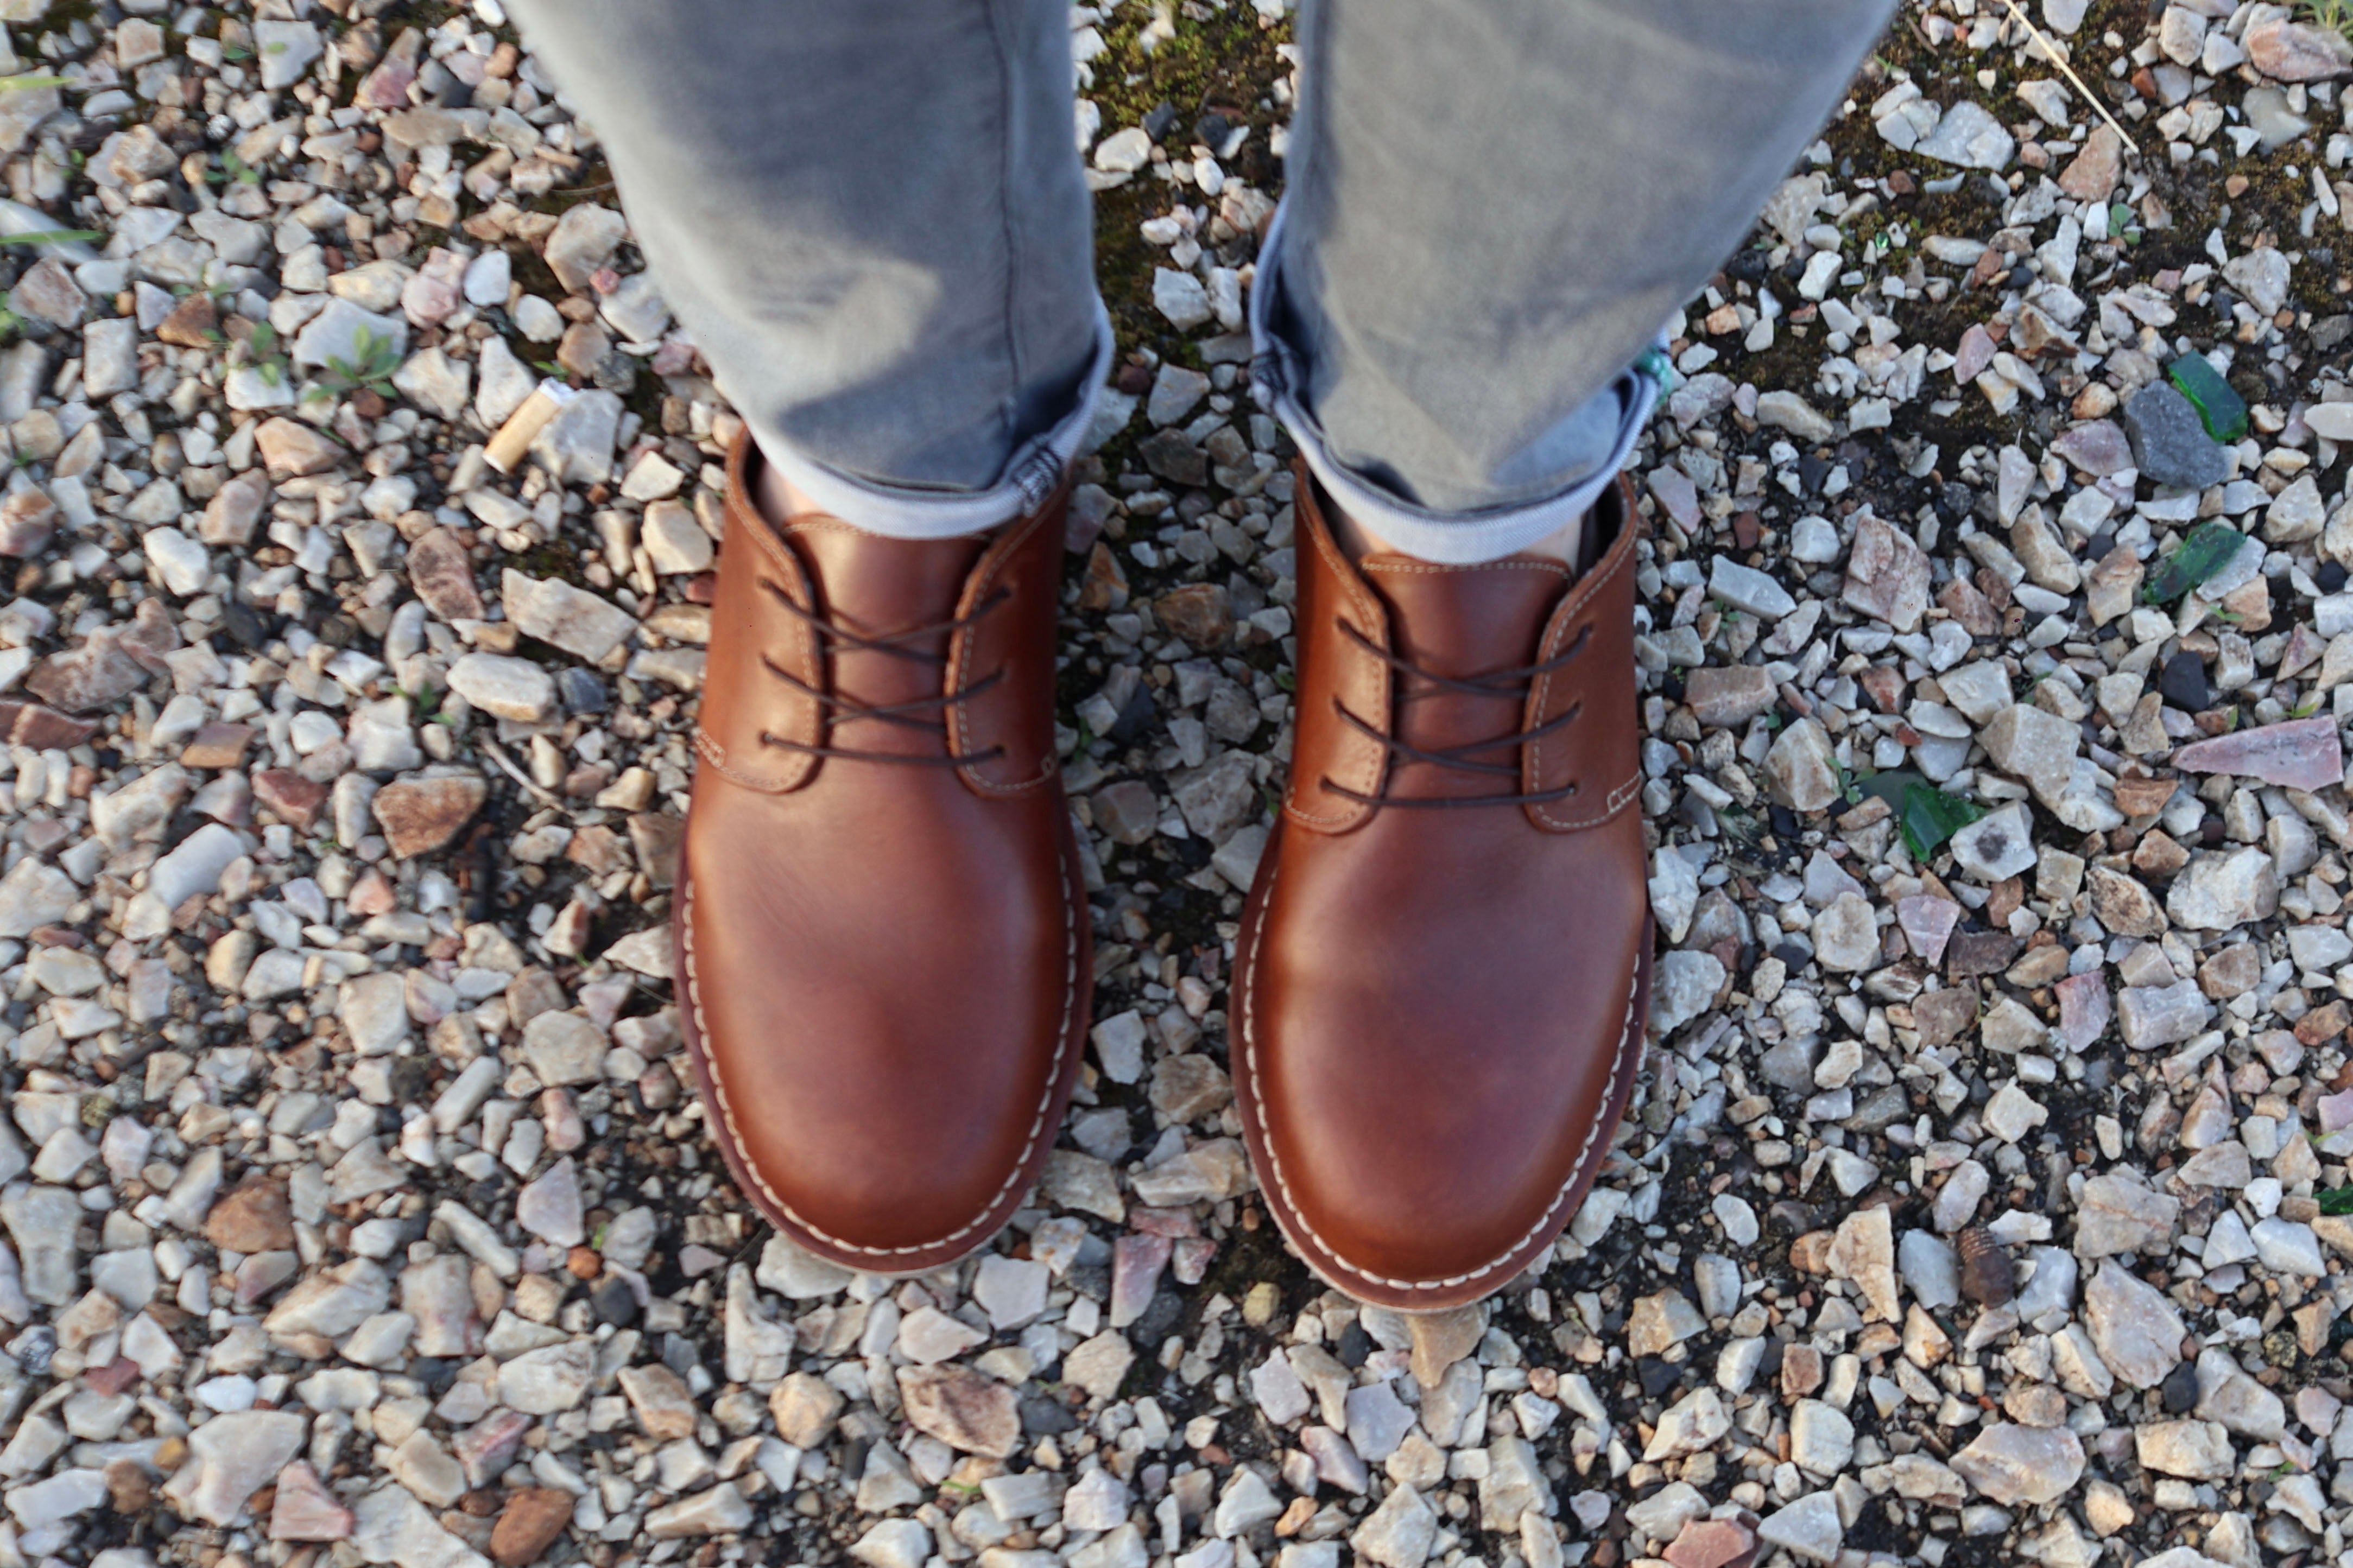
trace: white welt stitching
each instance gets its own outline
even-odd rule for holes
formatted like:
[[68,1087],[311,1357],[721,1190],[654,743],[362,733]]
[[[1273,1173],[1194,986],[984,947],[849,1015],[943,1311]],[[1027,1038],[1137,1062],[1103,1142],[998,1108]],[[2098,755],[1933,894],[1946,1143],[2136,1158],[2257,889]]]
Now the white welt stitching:
[[691,877],[683,879],[681,914],[688,995],[709,1076],[729,1138],[742,1154],[745,1173],[777,1210],[813,1237],[843,1251],[875,1257],[902,1256],[923,1252],[956,1242],[975,1231],[1019,1182],[1054,1101],[1071,1037],[1071,1010],[1076,996],[1077,928],[1068,896],[1068,863],[1058,840],[1057,863],[1066,928],[1064,997],[1056,1033],[1055,1053],[1047,1073],[1044,1089],[1023,1145],[1007,1178],[972,1221],[941,1239],[890,1248],[861,1246],[828,1234],[798,1213],[770,1184],[751,1158],[741,1135],[718,1052],[712,1048],[700,989],[692,918],[693,884]]
[[[1596,1139],[1616,1121],[1606,1115],[1627,1060],[1627,1037],[1634,1027],[1641,967],[1639,956],[1631,973],[1626,1013],[1610,1071],[1599,1099],[1599,1111],[1572,1163],[1567,1178],[1546,1210],[1532,1227],[1496,1258],[1472,1272],[1434,1280],[1410,1280],[1388,1278],[1352,1267],[1309,1223],[1292,1194],[1276,1146],[1263,1116],[1264,1092],[1256,1090],[1250,1096],[1250,1112],[1285,1209],[1334,1269],[1368,1282],[1396,1289],[1442,1290],[1474,1281],[1509,1264],[1517,1254],[1547,1229],[1580,1179]],[[1255,973],[1261,934],[1272,906],[1279,867],[1270,870],[1268,886],[1246,946],[1244,987],[1252,1005],[1244,1010],[1239,1037],[1243,1049],[1237,1074],[1250,1072],[1250,1060],[1255,1049],[1254,1024],[1257,998]]]

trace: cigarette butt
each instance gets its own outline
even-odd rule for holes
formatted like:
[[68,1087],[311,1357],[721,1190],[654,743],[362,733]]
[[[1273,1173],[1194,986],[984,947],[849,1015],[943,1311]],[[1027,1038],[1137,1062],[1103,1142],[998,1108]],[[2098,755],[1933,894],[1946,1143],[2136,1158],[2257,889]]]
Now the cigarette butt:
[[577,394],[574,390],[552,379],[544,379],[502,425],[484,450],[485,460],[501,474],[511,474],[521,464],[536,437]]

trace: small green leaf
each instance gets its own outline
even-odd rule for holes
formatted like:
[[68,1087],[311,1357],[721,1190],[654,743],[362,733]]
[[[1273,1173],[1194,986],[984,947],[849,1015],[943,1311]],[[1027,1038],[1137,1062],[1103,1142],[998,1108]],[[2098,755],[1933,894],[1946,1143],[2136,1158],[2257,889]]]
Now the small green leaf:
[[2353,1215],[2353,1187],[2321,1190],[2315,1194],[2321,1214],[2325,1215]]
[[106,238],[101,231],[76,229],[56,229],[0,236],[0,246],[24,246],[91,241]]
[[1985,807],[1923,784],[1910,786],[1905,791],[1899,823],[1906,846],[1922,864],[1956,832],[1985,816]]
[[2182,355],[2167,367],[2168,377],[2198,409],[2208,434],[2219,442],[2234,442],[2245,437],[2249,426],[2248,405],[2202,354],[2190,353]]
[[18,75],[0,79],[0,92],[63,87],[70,84],[70,78],[55,75]]
[[2223,523],[2209,521],[2197,526],[2152,576],[2143,593],[2146,602],[2158,604],[2173,602],[2215,575],[2235,556],[2245,542],[2245,537]]
[[2325,700],[2324,695],[2316,693],[2289,711],[2290,718],[2299,720],[2310,718],[2319,711]]
[[1880,773],[1860,784],[1861,794],[1884,799],[1894,808],[1905,843],[1917,863],[1923,865],[1958,830],[1987,816],[1984,806],[1939,790],[1916,773],[1906,770]]

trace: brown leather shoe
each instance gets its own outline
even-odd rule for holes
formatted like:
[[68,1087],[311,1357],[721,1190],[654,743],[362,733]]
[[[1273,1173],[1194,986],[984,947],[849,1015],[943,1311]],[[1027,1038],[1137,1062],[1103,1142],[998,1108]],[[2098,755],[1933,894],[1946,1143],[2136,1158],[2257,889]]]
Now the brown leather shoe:
[[1054,744],[1052,706],[1062,497],[991,536],[926,542],[885,539],[816,515],[773,526],[756,511],[746,442],[730,459],[729,505],[674,921],[685,1028],[714,1138],[745,1193],[786,1236],[849,1268],[902,1275],[941,1268],[987,1241],[1021,1204],[1051,1147],[1082,1058],[1092,979],[1087,910]]
[[1286,807],[1256,875],[1234,977],[1231,1058],[1245,1137],[1268,1203],[1295,1250],[1326,1280],[1365,1301],[1416,1311],[1458,1307],[1501,1289],[1542,1255],[1568,1222],[1607,1153],[1637,1075],[1647,1011],[1651,938],[1641,815],[1632,640],[1635,515],[1630,490],[1615,486],[1588,520],[1586,570],[1526,556],[1459,568],[1379,554],[1352,567],[1335,542],[1305,470],[1300,473],[1297,726]]

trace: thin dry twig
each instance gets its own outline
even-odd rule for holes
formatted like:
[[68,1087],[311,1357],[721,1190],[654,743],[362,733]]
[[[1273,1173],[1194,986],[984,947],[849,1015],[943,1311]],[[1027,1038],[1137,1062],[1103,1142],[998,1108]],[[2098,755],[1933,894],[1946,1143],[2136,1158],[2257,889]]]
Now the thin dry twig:
[[2078,74],[2062,52],[2025,14],[2017,0],[2002,0],[2010,13],[2041,47],[2047,59],[2058,68],[2090,105],[2116,133],[2134,158],[2141,157],[2137,144],[2126,128]]
[[485,735],[476,737],[480,748],[491,760],[543,805],[561,808],[564,804],[560,798],[536,783],[522,768],[519,766],[496,741]]

